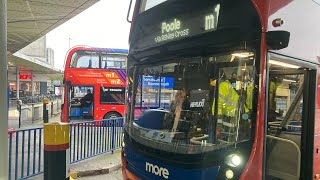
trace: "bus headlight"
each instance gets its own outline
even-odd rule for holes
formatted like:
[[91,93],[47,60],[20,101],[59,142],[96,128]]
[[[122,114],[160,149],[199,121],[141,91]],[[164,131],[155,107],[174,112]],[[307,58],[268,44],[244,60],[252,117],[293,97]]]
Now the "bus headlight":
[[240,156],[239,156],[236,154],[231,154],[227,156],[225,160],[225,163],[230,166],[235,167],[239,166],[241,164],[241,160]]
[[227,179],[232,179],[234,176],[234,172],[232,170],[228,169],[225,174]]

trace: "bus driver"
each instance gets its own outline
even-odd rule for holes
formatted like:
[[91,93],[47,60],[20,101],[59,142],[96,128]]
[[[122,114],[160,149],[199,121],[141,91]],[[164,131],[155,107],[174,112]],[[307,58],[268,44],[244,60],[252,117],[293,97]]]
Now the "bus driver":
[[81,102],[81,107],[89,107],[93,101],[94,96],[92,95],[94,94],[92,94],[90,89],[87,89],[87,93],[82,99],[81,97],[80,104]]

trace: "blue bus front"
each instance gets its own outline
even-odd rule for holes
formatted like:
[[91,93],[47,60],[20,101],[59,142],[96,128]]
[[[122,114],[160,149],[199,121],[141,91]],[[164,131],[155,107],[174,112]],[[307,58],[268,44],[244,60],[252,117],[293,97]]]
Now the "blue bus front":
[[206,180],[223,179],[238,179],[242,174],[251,153],[254,136],[254,130],[256,119],[257,99],[259,80],[259,56],[261,29],[258,16],[253,5],[250,0],[241,0],[237,1],[229,0],[222,1],[210,0],[197,1],[171,0],[139,0],[137,6],[138,10],[134,17],[134,21],[130,38],[130,49],[128,58],[127,73],[128,77],[127,102],[124,131],[124,146],[122,155],[123,171],[124,177],[128,179],[202,179]]

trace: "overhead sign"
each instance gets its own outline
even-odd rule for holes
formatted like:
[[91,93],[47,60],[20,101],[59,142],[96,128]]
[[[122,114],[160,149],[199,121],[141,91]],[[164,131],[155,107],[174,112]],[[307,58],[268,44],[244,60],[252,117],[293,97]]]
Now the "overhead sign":
[[170,89],[174,88],[173,87],[173,78],[169,77],[159,77],[157,78],[153,76],[143,76],[143,88],[152,88],[159,89],[161,85],[161,88]]

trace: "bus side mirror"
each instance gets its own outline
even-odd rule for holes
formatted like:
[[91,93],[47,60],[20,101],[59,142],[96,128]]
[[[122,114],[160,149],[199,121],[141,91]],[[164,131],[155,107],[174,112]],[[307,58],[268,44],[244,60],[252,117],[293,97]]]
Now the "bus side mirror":
[[64,104],[61,104],[61,110],[63,110],[64,106]]
[[286,31],[269,31],[266,33],[266,37],[267,45],[268,45],[270,49],[277,50],[285,48],[288,46],[290,37],[290,32]]

